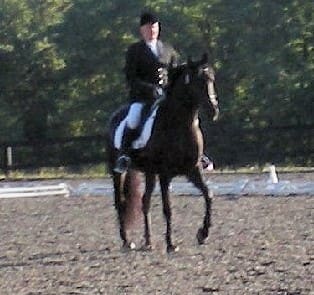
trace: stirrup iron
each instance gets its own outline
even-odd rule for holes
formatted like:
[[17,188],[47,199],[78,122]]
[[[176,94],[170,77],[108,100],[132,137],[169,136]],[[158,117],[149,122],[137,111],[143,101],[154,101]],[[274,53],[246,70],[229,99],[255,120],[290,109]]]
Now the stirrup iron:
[[131,163],[131,159],[130,157],[126,155],[122,155],[117,159],[116,164],[113,170],[114,170],[114,172],[122,174],[123,173],[127,171]]

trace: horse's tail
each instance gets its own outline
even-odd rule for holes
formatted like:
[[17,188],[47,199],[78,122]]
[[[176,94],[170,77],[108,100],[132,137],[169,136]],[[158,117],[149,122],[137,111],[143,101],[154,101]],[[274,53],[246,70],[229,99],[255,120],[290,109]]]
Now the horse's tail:
[[125,202],[125,207],[123,219],[124,219],[124,223],[127,229],[129,229],[136,226],[142,215],[142,198],[143,194],[141,188],[141,176],[139,171],[131,169],[129,169],[128,172],[121,176],[122,184],[121,188],[123,189],[123,193]]
[[106,136],[105,155],[107,170],[113,177],[114,183],[115,206],[118,211],[120,222],[123,221],[123,222],[127,228],[133,227],[141,215],[142,207],[142,194],[140,185],[141,183],[141,179],[140,172],[136,170],[130,169],[125,173],[121,174],[115,174],[113,171],[116,160],[119,154],[117,150],[114,146],[114,134],[115,130],[121,121],[127,114],[129,106],[123,106],[115,112],[111,117],[107,129]]

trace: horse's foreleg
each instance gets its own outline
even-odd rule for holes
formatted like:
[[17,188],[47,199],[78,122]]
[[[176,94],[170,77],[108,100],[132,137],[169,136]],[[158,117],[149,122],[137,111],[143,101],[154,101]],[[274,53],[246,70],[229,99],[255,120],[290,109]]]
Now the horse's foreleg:
[[163,211],[166,221],[167,226],[166,233],[167,252],[174,252],[178,250],[177,246],[173,245],[172,240],[172,225],[171,221],[172,217],[171,206],[169,196],[169,190],[170,178],[166,176],[161,175],[160,178],[160,184],[162,197],[163,207]]
[[130,243],[128,240],[125,223],[126,202],[122,195],[123,189],[123,184],[125,180],[125,175],[119,174],[114,174],[113,176],[114,192],[114,196],[115,208],[117,212],[118,217],[119,227],[120,237],[123,243],[123,248],[133,248],[133,243]]
[[203,227],[201,227],[198,231],[197,235],[197,239],[199,244],[203,244],[206,239],[208,236],[209,228],[211,225],[211,205],[212,201],[209,192],[208,188],[204,182],[200,171],[199,168],[195,168],[188,176],[189,180],[202,192],[205,202],[205,214],[203,222]]
[[155,186],[156,181],[155,179],[155,175],[153,174],[147,174],[146,177],[146,183],[145,192],[143,198],[143,206],[142,208],[144,216],[145,229],[144,231],[145,247],[148,251],[152,248],[151,237],[151,216],[150,212],[151,200],[151,196]]

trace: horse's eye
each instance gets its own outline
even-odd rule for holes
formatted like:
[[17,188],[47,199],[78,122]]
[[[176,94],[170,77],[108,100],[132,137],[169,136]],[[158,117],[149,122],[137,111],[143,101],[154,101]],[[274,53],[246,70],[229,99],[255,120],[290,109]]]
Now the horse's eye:
[[206,70],[207,69],[201,68],[200,68],[197,73],[197,76],[200,78],[206,78],[208,73]]

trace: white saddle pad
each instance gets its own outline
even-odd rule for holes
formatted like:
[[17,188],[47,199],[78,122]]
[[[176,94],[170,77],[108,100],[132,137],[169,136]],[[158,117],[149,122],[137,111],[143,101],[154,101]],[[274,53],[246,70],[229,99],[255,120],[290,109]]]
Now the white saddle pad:
[[[157,106],[146,121],[144,125],[141,133],[139,137],[134,141],[133,140],[132,147],[133,149],[137,149],[144,148],[146,145],[151,135],[152,130],[155,120],[156,115],[158,108]],[[123,133],[126,125],[126,118],[122,120],[115,131],[114,138],[114,147],[118,149],[120,149],[121,148],[122,140]]]

